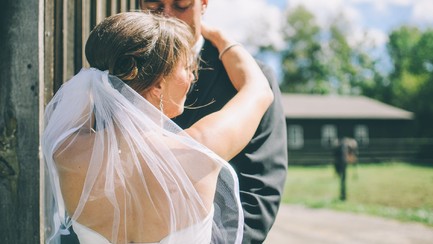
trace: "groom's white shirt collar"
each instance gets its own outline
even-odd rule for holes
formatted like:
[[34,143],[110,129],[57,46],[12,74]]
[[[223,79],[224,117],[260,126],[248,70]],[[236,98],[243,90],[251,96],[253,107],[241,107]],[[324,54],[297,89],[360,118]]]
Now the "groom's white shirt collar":
[[198,57],[203,46],[205,41],[204,37],[201,34],[199,39],[192,48],[194,52],[197,56]]

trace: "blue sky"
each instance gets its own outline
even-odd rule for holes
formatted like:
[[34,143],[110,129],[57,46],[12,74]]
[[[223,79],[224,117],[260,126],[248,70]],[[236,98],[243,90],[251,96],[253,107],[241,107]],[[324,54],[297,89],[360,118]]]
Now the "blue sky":
[[[330,18],[338,13],[343,13],[353,29],[353,39],[361,38],[365,32],[380,45],[386,42],[386,35],[393,29],[404,24],[409,24],[418,26],[423,28],[428,27],[433,27],[433,0],[214,0],[209,2],[208,12],[205,16],[210,22],[229,30],[237,38],[241,41],[250,42],[257,41],[251,45],[260,44],[259,41],[265,42],[264,38],[267,37],[271,38],[273,43],[277,40],[276,36],[278,31],[278,21],[282,21],[282,15],[284,10],[289,9],[301,4],[315,14],[320,24],[325,24]],[[260,37],[257,33],[261,33]],[[255,37],[251,37],[253,33]]]
[[366,3],[356,5],[365,18],[363,18],[361,23],[366,27],[376,27],[380,29],[388,32],[393,29],[404,24],[408,24],[411,14],[410,8],[405,6],[390,6],[385,13],[381,13],[373,8],[372,6]]
[[253,53],[257,51],[256,47],[260,45],[272,45],[277,47],[282,44],[280,27],[283,20],[283,14],[285,10],[293,8],[301,4],[316,16],[317,23],[324,26],[328,25],[332,16],[342,13],[350,28],[348,37],[349,43],[355,44],[364,41],[368,38],[373,45],[378,48],[379,52],[374,52],[379,56],[383,56],[384,46],[388,40],[387,38],[390,31],[404,24],[414,25],[423,28],[433,28],[433,0],[214,0],[209,2],[209,6],[204,18],[209,24],[222,28],[237,40],[243,44]]
[[372,30],[379,30],[388,33],[392,30],[404,24],[416,25],[422,28],[429,27],[433,27],[433,0],[326,0],[265,0],[270,4],[283,8],[290,7],[301,4],[305,5],[309,10],[318,15],[325,16],[330,14],[334,14],[338,11],[345,13],[352,23],[352,25],[367,31]]

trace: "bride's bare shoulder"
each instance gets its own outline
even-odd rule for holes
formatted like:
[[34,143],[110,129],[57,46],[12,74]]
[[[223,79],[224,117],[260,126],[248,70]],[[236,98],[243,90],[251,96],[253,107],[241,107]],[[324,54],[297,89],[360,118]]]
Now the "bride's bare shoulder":
[[71,169],[74,168],[82,168],[89,163],[94,147],[96,133],[90,130],[85,129],[81,129],[73,133],[60,143],[58,147],[54,152],[53,157],[55,162],[58,167]]

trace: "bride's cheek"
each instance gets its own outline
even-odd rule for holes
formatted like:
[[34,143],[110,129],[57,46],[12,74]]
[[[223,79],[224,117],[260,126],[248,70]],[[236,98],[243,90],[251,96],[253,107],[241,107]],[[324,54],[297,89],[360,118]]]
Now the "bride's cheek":
[[191,84],[187,82],[184,83],[183,96],[186,97],[190,88]]

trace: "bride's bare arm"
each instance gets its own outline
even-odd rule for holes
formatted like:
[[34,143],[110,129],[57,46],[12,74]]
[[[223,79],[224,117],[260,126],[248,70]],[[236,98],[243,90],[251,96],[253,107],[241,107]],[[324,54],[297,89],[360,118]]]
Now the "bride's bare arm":
[[241,45],[237,45],[218,30],[203,26],[202,31],[203,36],[211,41],[220,53],[220,57],[234,86],[239,92],[219,111],[212,113],[198,121],[186,130],[192,137],[206,146],[215,152],[223,158],[229,160],[239,153],[247,144],[252,138],[263,115],[273,101],[273,94],[266,78],[254,59]]

